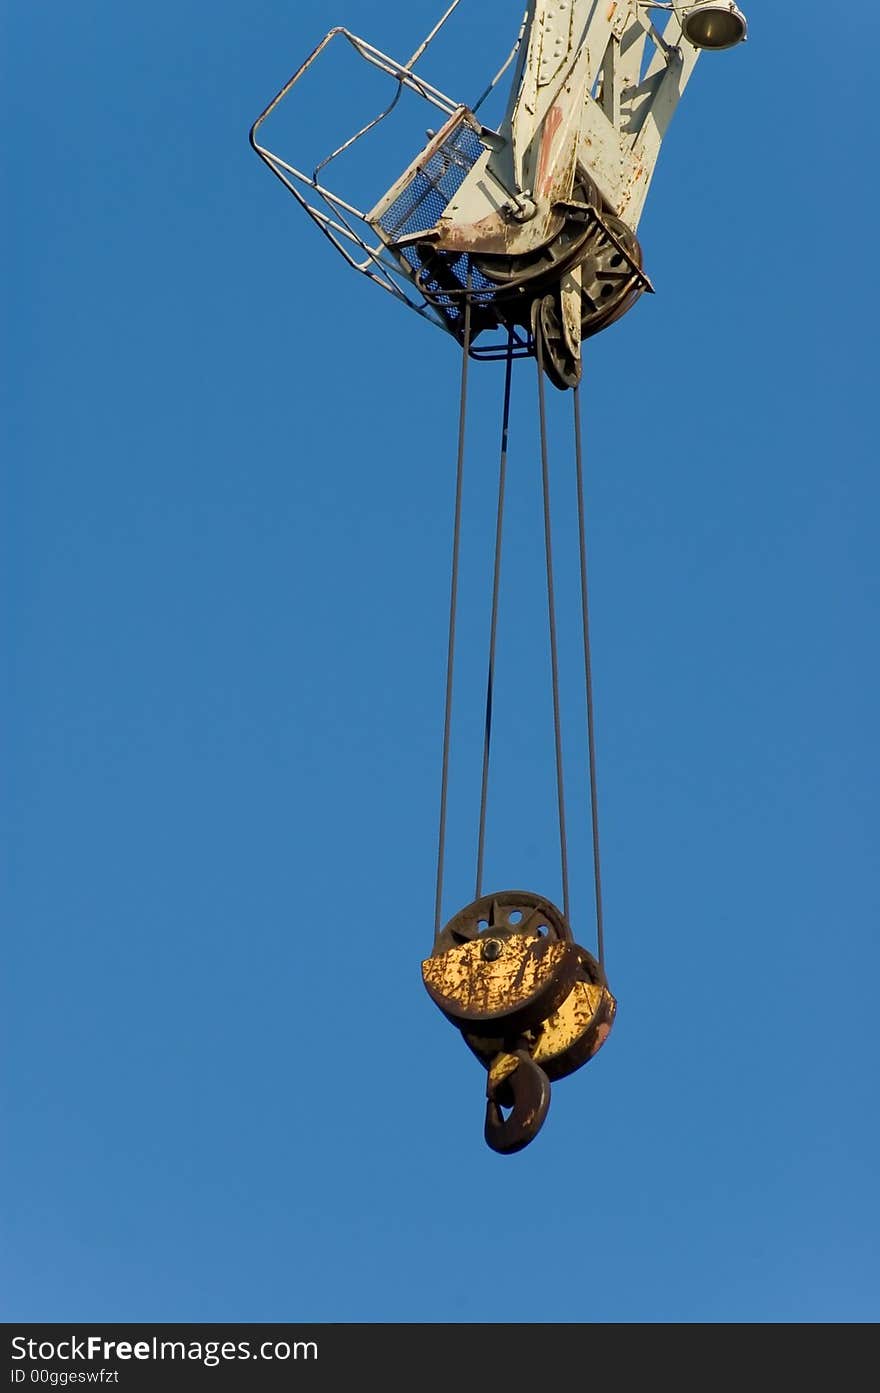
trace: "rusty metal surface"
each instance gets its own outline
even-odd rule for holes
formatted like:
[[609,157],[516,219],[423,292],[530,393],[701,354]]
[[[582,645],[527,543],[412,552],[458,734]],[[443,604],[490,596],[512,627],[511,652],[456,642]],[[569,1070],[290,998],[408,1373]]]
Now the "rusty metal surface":
[[[637,227],[663,139],[700,54],[681,27],[690,23],[673,5],[661,35],[641,0],[530,0],[511,53],[471,109],[416,74],[415,67],[462,1],[444,0],[443,14],[406,63],[400,63],[342,26],[332,28],[255,121],[249,138],[254,149],[353,269],[462,342],[460,297],[474,295],[474,336],[522,328],[528,352],[535,348],[529,333],[532,292],[487,293],[475,275],[475,294],[465,285],[475,259],[483,257],[514,263],[565,243],[568,220],[564,206],[587,171],[597,190],[599,209]],[[429,132],[428,144],[369,214],[326,186],[323,173],[397,111],[406,90],[441,112],[446,122],[464,112],[480,147],[462,180],[430,209],[423,225],[406,228],[397,241],[379,222],[376,211],[406,194],[443,145]],[[389,82],[386,103],[307,172],[265,147],[261,127],[334,40],[346,46]],[[578,300],[582,301],[581,338],[594,334],[618,318],[649,285],[638,261],[629,286],[614,286],[613,314],[607,303],[597,307],[586,278],[579,297],[577,266],[560,265],[554,286],[541,286],[540,295],[555,294],[561,351],[555,357],[557,386],[569,386],[579,377]],[[498,130],[483,126],[474,113],[517,57],[507,108]],[[491,347],[474,355],[492,357],[502,340],[494,338]],[[424,254],[410,254],[414,239],[422,239]]]
[[422,963],[423,981],[433,1001],[460,1032],[467,1046],[488,1071],[485,1140],[492,1149],[505,1154],[522,1149],[532,1140],[543,1123],[550,1102],[550,1082],[570,1075],[592,1058],[608,1038],[617,1007],[597,958],[575,943],[567,919],[552,902],[529,891],[506,891],[482,897],[455,915],[436,936],[433,955]]
[[[513,1154],[523,1149],[535,1138],[547,1115],[550,1101],[550,1082],[545,1072],[535,1064],[526,1050],[519,1050],[514,1053],[500,1053],[490,1066],[487,1082],[487,1103],[484,1134],[487,1145],[499,1154]],[[511,1108],[509,1115],[505,1117],[503,1107]]]
[[533,892],[521,890],[506,890],[482,896],[457,913],[436,936],[433,948],[434,957],[461,942],[469,942],[481,933],[516,932],[525,934],[537,929],[552,940],[573,942],[573,934],[563,914],[550,900]]
[[[531,1056],[551,1080],[558,1080],[575,1072],[595,1056],[609,1036],[616,1013],[616,1000],[604,983],[590,979],[596,975],[584,969],[582,963],[582,970],[570,993],[559,1007],[553,1012],[529,1035],[527,1043]],[[463,1034],[466,1043],[487,1068],[504,1047],[504,1040],[467,1032]]]
[[574,1072],[595,1056],[610,1034],[616,1011],[616,1001],[607,988],[580,981],[559,1008],[543,1023],[534,1048],[533,1057],[551,1079],[560,1079]]
[[564,225],[564,215],[550,210],[540,223],[520,224],[509,212],[500,209],[470,224],[462,224],[451,218],[441,218],[437,225],[436,245],[439,249],[459,254],[466,252],[476,255],[512,256],[534,251],[552,242]]
[[578,957],[574,944],[553,942],[535,932],[528,934],[487,933],[422,963],[423,981],[434,1003],[454,1023],[480,1031],[501,1031],[507,1036],[516,1035],[539,1024],[560,1006],[574,986],[578,970]]

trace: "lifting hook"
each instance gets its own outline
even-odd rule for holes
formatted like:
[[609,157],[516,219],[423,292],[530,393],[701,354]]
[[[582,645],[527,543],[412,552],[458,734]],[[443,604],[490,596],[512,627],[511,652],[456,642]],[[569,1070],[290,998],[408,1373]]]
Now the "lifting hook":
[[[487,1086],[487,1104],[484,1136],[487,1144],[496,1153],[511,1154],[523,1149],[535,1138],[546,1117],[550,1101],[550,1082],[543,1069],[538,1066],[526,1050],[520,1049],[511,1054],[505,1053],[497,1055],[489,1070]],[[503,1117],[502,1107],[511,1109],[508,1118]]]

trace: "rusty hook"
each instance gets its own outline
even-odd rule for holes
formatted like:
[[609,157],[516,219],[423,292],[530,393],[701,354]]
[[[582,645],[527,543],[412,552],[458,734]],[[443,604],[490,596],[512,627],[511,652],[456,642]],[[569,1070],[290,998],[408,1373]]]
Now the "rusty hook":
[[[538,1133],[546,1117],[550,1101],[550,1080],[525,1049],[520,1049],[511,1054],[499,1054],[490,1067],[487,1086],[487,1104],[484,1136],[487,1144],[493,1151],[503,1154],[515,1153],[528,1145]],[[512,1108],[507,1119],[503,1116],[502,1107]]]

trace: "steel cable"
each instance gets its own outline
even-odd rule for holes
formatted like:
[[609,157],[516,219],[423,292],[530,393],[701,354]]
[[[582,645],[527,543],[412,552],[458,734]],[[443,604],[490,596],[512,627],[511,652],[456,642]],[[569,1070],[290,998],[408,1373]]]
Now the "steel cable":
[[469,297],[465,300],[456,483],[446,678],[445,712],[443,746],[435,907],[435,934],[439,934],[441,928],[450,742],[453,688],[462,503],[467,403],[468,371],[471,328],[471,301]]
[[604,923],[600,855],[595,730],[591,645],[589,615],[588,570],[584,494],[581,409],[580,404],[580,387],[576,386],[573,394],[580,567],[581,601],[583,628],[583,649],[586,697],[589,767],[591,824],[592,834],[597,934],[597,954],[600,965],[604,968]]
[[[472,324],[470,297],[465,300],[451,578],[435,910],[435,934],[442,928],[442,911],[459,578],[469,362]],[[563,914],[570,917],[570,897],[553,550],[549,458],[547,431],[543,334],[538,326],[534,346],[537,368],[549,640],[550,651]],[[598,950],[598,960],[604,968],[605,955],[596,758],[595,715],[589,611],[588,563],[580,390],[576,387],[573,394],[581,601],[589,767],[590,804]],[[495,670],[503,546],[503,531],[515,338],[511,329],[506,352],[493,570],[493,585],[487,672],[485,721],[476,872],[476,899],[482,894],[493,715]]]
[[493,710],[494,677],[501,567],[503,529],[513,361],[514,357],[514,330],[511,325],[508,339],[503,404],[493,577],[493,588],[488,661],[484,743],[477,858],[475,898],[479,899],[482,892],[488,788]]
[[542,479],[549,628],[554,721],[559,832],[564,916],[569,919],[569,887],[562,744],[555,603],[552,552],[552,536],[544,379],[543,334],[538,316],[534,335],[537,365]]

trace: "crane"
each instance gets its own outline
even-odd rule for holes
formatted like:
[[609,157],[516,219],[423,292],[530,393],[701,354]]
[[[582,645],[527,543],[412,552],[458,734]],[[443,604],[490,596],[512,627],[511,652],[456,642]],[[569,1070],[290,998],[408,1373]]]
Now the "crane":
[[[605,974],[579,396],[583,343],[620,319],[651,286],[637,232],[664,138],[702,52],[733,49],[747,38],[747,20],[734,0],[530,0],[506,60],[475,103],[461,103],[428,82],[417,67],[463,0],[453,0],[415,52],[402,64],[342,26],[331,29],[253,123],[251,145],[352,268],[453,337],[463,350],[433,947],[422,963],[422,983],[487,1072],[485,1141],[502,1155],[519,1151],[535,1138],[548,1112],[551,1082],[573,1073],[597,1053],[611,1030],[617,1007]],[[524,357],[537,363],[548,609],[563,904],[523,889],[483,894],[483,868],[506,466],[513,362]],[[469,361],[504,361],[505,379],[475,898],[444,923],[442,904],[468,373]],[[577,944],[569,920],[568,874],[544,381],[573,396],[590,794],[598,944],[596,955]],[[306,172],[267,146],[263,126],[331,44],[342,41],[390,83],[385,107]],[[398,107],[404,92],[413,93],[442,117],[410,164],[369,209],[329,188],[328,169],[373,135]],[[483,124],[480,108],[512,69],[506,110],[496,128]]]

